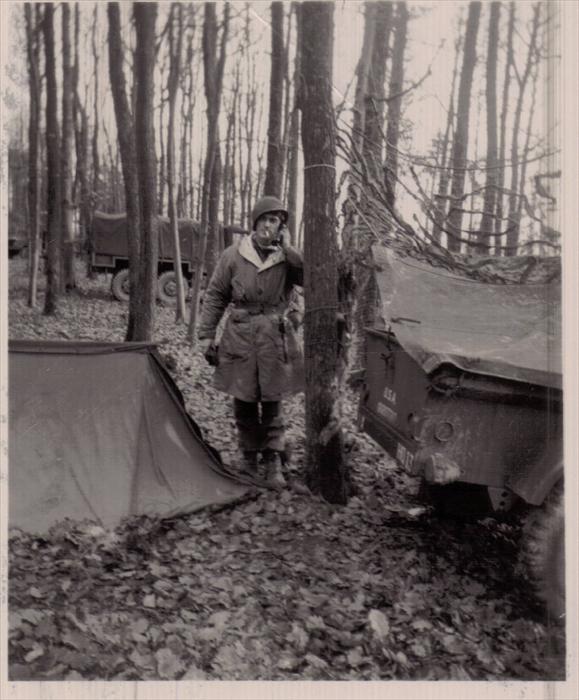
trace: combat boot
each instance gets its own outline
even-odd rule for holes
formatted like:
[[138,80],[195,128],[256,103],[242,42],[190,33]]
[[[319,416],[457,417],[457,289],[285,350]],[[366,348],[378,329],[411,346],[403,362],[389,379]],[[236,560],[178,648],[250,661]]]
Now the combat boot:
[[240,459],[239,468],[241,472],[249,475],[253,477],[258,477],[258,468],[257,451],[253,450],[242,450]]
[[286,481],[282,472],[281,457],[279,452],[269,449],[265,449],[262,454],[267,483],[271,488],[281,489],[286,486]]

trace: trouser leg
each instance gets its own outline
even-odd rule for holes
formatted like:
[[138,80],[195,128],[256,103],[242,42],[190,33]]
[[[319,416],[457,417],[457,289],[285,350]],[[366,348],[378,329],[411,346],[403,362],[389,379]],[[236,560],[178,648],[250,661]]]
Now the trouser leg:
[[261,443],[260,448],[262,451],[267,450],[271,450],[282,453],[285,449],[284,438],[285,428],[281,401],[265,401],[261,403]]
[[255,402],[247,402],[234,398],[233,404],[234,414],[238,436],[238,442],[240,449],[244,452],[257,452],[260,448],[260,427],[258,409],[258,404]]

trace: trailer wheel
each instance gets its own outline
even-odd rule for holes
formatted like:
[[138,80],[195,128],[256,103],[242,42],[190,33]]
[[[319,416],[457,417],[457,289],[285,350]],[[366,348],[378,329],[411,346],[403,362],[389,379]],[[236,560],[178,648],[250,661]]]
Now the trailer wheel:
[[564,517],[564,492],[563,483],[559,482],[553,489],[541,507],[534,508],[527,517],[523,527],[522,553],[526,567],[530,574],[538,597],[545,605],[548,615],[555,621],[563,620],[565,613],[565,546]]
[[130,289],[129,284],[129,271],[127,267],[116,272],[113,277],[111,285],[111,290],[113,295],[118,301],[125,302],[129,301],[129,293]]
[[[175,272],[172,270],[163,272],[159,275],[157,283],[157,296],[159,300],[165,304],[175,306],[177,303],[177,280]],[[184,276],[183,281],[185,296],[187,299],[188,291],[188,284],[186,279]]]

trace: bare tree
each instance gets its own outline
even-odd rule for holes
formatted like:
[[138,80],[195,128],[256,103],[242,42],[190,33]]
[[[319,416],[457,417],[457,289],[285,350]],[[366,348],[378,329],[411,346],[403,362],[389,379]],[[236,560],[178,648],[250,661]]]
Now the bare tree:
[[158,257],[158,226],[156,202],[156,163],[154,129],[154,83],[155,53],[155,28],[157,13],[157,2],[136,2],[133,7],[136,31],[135,60],[134,64],[136,85],[136,110],[135,127],[137,172],[139,188],[139,218],[141,230],[139,255],[140,275],[140,294],[141,308],[138,318],[139,324],[134,327],[135,340],[149,340],[153,337]]
[[35,4],[34,9],[34,17],[31,3],[24,5],[27,45],[27,51],[29,82],[29,97],[30,101],[28,135],[29,142],[28,157],[28,217],[30,256],[30,272],[28,294],[28,303],[29,307],[35,307],[37,302],[38,271],[40,254],[40,188],[39,165],[40,134],[41,92],[40,61],[40,4]]
[[124,184],[129,258],[129,313],[126,340],[130,341],[145,337],[149,321],[147,317],[140,319],[141,311],[145,310],[141,302],[140,294],[141,290],[139,253],[140,249],[140,229],[139,190],[135,133],[135,126],[128,95],[124,70],[124,53],[122,44],[119,2],[110,2],[107,7],[109,30],[108,38],[110,79],[114,105]]
[[284,15],[283,3],[277,0],[271,3],[271,60],[269,110],[268,142],[267,149],[267,166],[264,187],[264,194],[281,197],[283,166],[281,137],[282,129],[282,115],[285,66],[285,55],[283,29]]
[[219,150],[219,135],[218,126],[229,25],[230,7],[229,3],[225,3],[219,50],[218,54],[218,30],[215,3],[206,3],[204,7],[203,48],[204,82],[207,105],[207,122],[208,128],[206,157],[204,166],[201,232],[195,277],[193,283],[190,320],[188,329],[190,341],[195,343],[198,311],[198,303],[202,277],[205,265],[209,238],[213,241],[216,237],[217,227],[218,196],[221,172],[221,164]]
[[306,459],[310,488],[319,492],[330,502],[345,503],[347,499],[347,474],[343,456],[339,394],[337,378],[338,360],[337,303],[337,243],[335,235],[335,127],[331,91],[333,67],[333,2],[307,2],[302,5],[301,39],[303,65],[300,99],[302,114],[302,138],[305,166],[304,185],[305,233],[305,276],[304,280],[306,311],[304,331],[306,371]]
[[436,197],[436,204],[434,213],[433,234],[434,240],[440,243],[442,230],[445,222],[447,207],[447,197],[451,171],[447,162],[450,140],[454,125],[455,115],[455,101],[456,81],[458,74],[458,68],[462,42],[461,22],[459,20],[459,24],[455,46],[455,54],[446,126],[441,146],[440,171],[439,184]]
[[388,109],[388,121],[386,137],[386,179],[389,205],[394,205],[396,183],[398,168],[398,145],[400,130],[400,121],[402,105],[404,72],[404,57],[407,37],[408,11],[406,2],[397,2],[396,12],[394,40],[392,59],[392,65],[389,86]]
[[301,33],[299,27],[301,19],[300,6],[297,2],[292,4],[296,19],[298,39],[294,59],[294,71],[293,75],[294,93],[294,100],[290,117],[288,152],[288,183],[287,206],[291,214],[289,223],[290,239],[292,245],[296,245],[298,221],[296,221],[297,213],[298,162],[299,152],[299,141],[300,115],[297,97],[297,89],[301,68],[301,46],[300,41]]
[[499,233],[502,229],[503,223],[503,190],[505,182],[506,127],[508,112],[511,76],[511,71],[514,61],[513,41],[515,21],[515,3],[510,1],[509,8],[509,15],[507,31],[505,70],[503,85],[500,120],[499,135],[499,148],[498,163],[500,167],[498,169],[495,226],[495,233]]
[[460,252],[460,242],[463,210],[462,203],[467,165],[467,156],[471,93],[473,74],[476,61],[476,44],[481,8],[481,3],[477,1],[469,3],[463,58],[457,108],[457,116],[452,155],[452,166],[453,170],[450,209],[448,220],[448,229],[450,233],[448,243],[448,249],[453,252]]
[[172,3],[169,23],[169,60],[168,99],[169,111],[167,141],[167,174],[169,213],[170,223],[174,245],[174,265],[177,289],[176,322],[183,322],[185,318],[185,302],[183,270],[181,264],[181,254],[177,215],[176,191],[175,182],[177,177],[175,133],[175,109],[181,64],[181,59],[183,39],[183,5],[179,3]]
[[67,291],[76,287],[76,282],[74,264],[74,246],[75,240],[73,223],[72,178],[72,160],[74,135],[73,112],[73,73],[71,55],[70,16],[70,6],[69,2],[63,2],[62,7],[62,132],[60,174],[62,192],[61,207],[62,234],[63,246],[62,254],[64,287]]
[[44,314],[49,315],[56,313],[61,288],[60,261],[61,247],[60,200],[59,153],[60,148],[57,109],[57,91],[54,28],[54,4],[47,1],[44,5],[44,16],[43,25],[45,57],[46,91],[46,149],[47,155],[46,172],[47,194],[46,208],[47,212],[47,237],[46,288]]
[[478,239],[479,241],[490,241],[489,234],[492,234],[497,190],[497,181],[498,177],[497,164],[497,62],[499,38],[500,2],[492,2],[489,23],[486,71],[486,104],[487,126],[486,180],[483,207],[483,212]]
[[522,110],[526,89],[533,65],[537,58],[537,41],[540,15],[541,3],[537,2],[534,7],[531,25],[531,32],[525,65],[521,75],[517,69],[516,63],[513,63],[515,75],[518,83],[519,90],[514,115],[511,145],[511,180],[508,201],[508,224],[506,246],[506,255],[515,255],[517,250],[520,222],[520,210],[518,206],[519,165],[519,135],[521,127]]

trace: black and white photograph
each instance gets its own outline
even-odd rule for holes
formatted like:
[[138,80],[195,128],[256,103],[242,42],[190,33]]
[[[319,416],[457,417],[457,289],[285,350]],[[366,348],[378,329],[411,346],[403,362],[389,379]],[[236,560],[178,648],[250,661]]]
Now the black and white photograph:
[[0,425],[1,698],[378,698],[577,698],[578,391],[578,3],[567,0],[394,0],[159,2],[30,2],[3,0],[1,14]]

